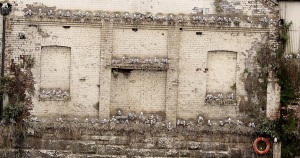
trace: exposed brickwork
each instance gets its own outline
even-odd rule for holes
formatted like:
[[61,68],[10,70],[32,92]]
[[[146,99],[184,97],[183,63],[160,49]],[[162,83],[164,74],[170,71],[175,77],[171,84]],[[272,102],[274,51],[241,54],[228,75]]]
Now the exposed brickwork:
[[[237,52],[236,71],[236,96],[238,100],[240,96],[247,95],[243,87],[243,82],[241,79],[244,73],[245,67],[245,60],[246,52],[251,46],[250,41],[255,41],[259,39],[260,34],[255,32],[241,33],[224,32],[221,34],[218,32],[214,32],[203,30],[199,31],[204,35],[196,35],[196,31],[183,31],[181,35],[180,53],[179,70],[180,68],[179,80],[178,111],[181,111],[177,114],[181,117],[189,117],[193,118],[200,114],[215,118],[228,116],[235,117],[236,115],[236,108],[232,106],[209,106],[205,105],[205,99],[207,92],[206,93],[207,85],[207,71],[210,71],[207,66],[207,55],[209,51],[222,50]],[[233,48],[228,43],[235,45]],[[193,112],[187,110],[192,108]],[[212,107],[213,109],[213,113],[210,112]],[[223,75],[225,78],[226,74]]]
[[168,44],[168,58],[170,59],[169,68],[167,72],[166,87],[166,110],[165,108],[166,114],[166,120],[168,120],[175,124],[177,115],[178,95],[178,88],[179,80],[178,82],[179,69],[178,65],[180,60],[179,55],[180,49],[180,40],[176,40],[181,38],[181,32],[179,26],[176,27],[170,27],[168,31],[168,38],[167,36]]
[[167,31],[165,30],[157,30],[159,29],[151,30],[139,29],[135,32],[130,29],[116,29],[114,30],[113,49],[113,56],[120,57],[139,57],[145,59],[150,58],[154,59],[154,57],[156,57],[160,59],[162,57],[166,57],[167,55]]
[[[245,68],[245,63],[247,56],[247,50],[251,49],[253,41],[261,41],[260,34],[266,34],[265,30],[246,31],[241,32],[236,29],[234,33],[228,29],[221,33],[217,30],[196,29],[185,27],[176,26],[166,29],[139,27],[137,32],[117,26],[119,28],[114,30],[114,23],[110,22],[104,22],[102,27],[79,25],[70,25],[72,28],[63,28],[62,25],[58,26],[52,26],[42,23],[28,27],[28,23],[24,22],[21,24],[12,26],[12,33],[10,37],[15,44],[12,48],[14,57],[20,54],[35,54],[36,61],[36,65],[41,65],[40,56],[41,46],[51,46],[55,45],[71,47],[70,87],[71,101],[67,102],[61,102],[56,105],[51,105],[51,102],[40,102],[36,95],[34,102],[35,107],[32,113],[37,115],[48,114],[62,115],[67,114],[80,115],[83,106],[86,111],[83,115],[97,115],[97,109],[99,103],[99,118],[109,118],[111,113],[115,111],[113,107],[116,102],[119,102],[117,107],[121,108],[122,97],[117,100],[112,101],[112,95],[121,94],[120,92],[112,92],[113,89],[117,91],[118,87],[113,77],[112,70],[109,66],[112,65],[112,59],[116,58],[120,61],[122,57],[131,58],[138,58],[142,61],[151,58],[153,63],[155,57],[160,60],[164,57],[169,60],[166,77],[157,81],[166,83],[160,85],[166,90],[161,89],[157,98],[148,97],[159,103],[158,109],[152,108],[153,111],[165,111],[168,120],[175,121],[177,117],[186,119],[195,118],[199,115],[204,115],[212,118],[237,117],[237,107],[231,105],[222,107],[218,105],[209,107],[205,103],[205,98],[207,94],[207,76],[209,69],[207,65],[208,56],[207,55],[209,51],[221,50],[237,52],[236,63],[236,73],[235,77],[236,87],[236,92],[235,99],[239,100],[239,96],[245,96],[246,93],[243,87],[243,75]],[[36,82],[40,80],[41,67],[37,67],[33,70]],[[145,105],[134,105],[132,109],[125,111],[145,111]],[[18,39],[18,32],[25,31],[27,39]],[[149,80],[145,77],[141,77],[136,76],[134,80]],[[213,108],[216,113],[207,113],[207,108]],[[86,37],[90,38],[87,43],[80,40]],[[129,81],[128,78],[125,78],[121,83]],[[40,85],[36,84],[36,89],[40,90]],[[202,35],[197,35],[196,32],[202,32]],[[223,92],[227,93],[230,86],[227,86],[228,89]],[[60,35],[67,33],[64,37]],[[167,99],[160,97],[164,95]],[[15,62],[19,62],[16,57]],[[73,110],[63,110],[64,108]],[[188,109],[193,108],[192,112]],[[144,100],[145,103],[149,101]]]
[[120,69],[118,76],[112,77],[111,84],[111,105],[112,113],[115,114],[117,110],[115,109],[123,109],[123,113],[136,112],[138,113],[143,112],[161,112],[165,111],[166,96],[165,95],[166,87],[165,83],[166,77],[166,71],[159,71],[137,70],[133,70],[129,72],[123,72]]
[[213,52],[208,52],[207,67],[207,82],[206,89],[207,93],[216,93],[225,92],[224,97],[228,93],[235,93],[235,89],[234,85],[236,84],[236,69],[237,61],[236,63],[237,57],[237,53],[235,52],[231,52],[215,51]]
[[[252,137],[252,128],[233,124],[219,125],[219,121],[230,118],[236,120],[241,119],[243,114],[239,112],[240,102],[248,100],[245,88],[245,69],[256,70],[255,59],[256,51],[260,44],[269,41],[272,47],[276,47],[275,34],[277,23],[263,24],[260,20],[264,17],[277,19],[277,8],[271,8],[258,1],[225,1],[221,5],[224,11],[216,15],[216,4],[214,0],[207,1],[195,0],[190,2],[169,0],[161,1],[150,1],[146,0],[121,2],[117,0],[88,1],[83,4],[73,0],[59,1],[36,2],[32,0],[21,1],[17,0],[14,4],[14,11],[11,15],[7,34],[8,38],[7,59],[8,63],[13,59],[16,64],[21,64],[20,55],[30,55],[35,58],[35,66],[32,70],[35,81],[36,94],[32,97],[33,105],[32,115],[39,117],[48,116],[50,118],[32,123],[34,127],[29,130],[24,149],[33,155],[43,157],[59,155],[63,157],[111,156],[116,155],[120,157],[149,156],[166,157],[170,156],[177,157],[255,157],[251,149]],[[57,88],[69,87],[70,99],[62,101],[52,100],[42,100],[38,97],[45,83],[50,88]],[[192,15],[209,18],[221,16],[233,19],[236,17],[241,19],[240,25],[223,22],[208,22],[203,24],[198,20],[192,20],[191,13],[199,13]],[[66,69],[58,73],[65,75],[63,85],[55,84],[49,76],[42,77],[46,66],[53,68],[57,67]],[[206,101],[207,93],[234,93],[233,99],[221,105],[214,101]],[[49,47],[68,48],[69,56],[53,56],[42,50]],[[132,14],[137,12],[156,14],[161,13],[152,21],[134,19]],[[136,117],[131,120],[128,115],[130,111],[138,115],[141,111],[161,121],[153,123],[151,119],[140,116],[141,121],[136,121]],[[179,125],[175,128],[177,119],[185,120],[188,126]],[[8,137],[0,137],[0,147],[4,147]],[[116,116],[119,120],[112,118],[120,108],[125,116]],[[125,12],[130,12],[131,18],[127,21],[124,17]],[[27,39],[22,39],[18,36],[20,32],[24,32]],[[204,117],[204,121],[200,123],[196,121],[199,115]],[[87,120],[77,124],[74,117]],[[34,15],[23,15],[31,8]],[[59,117],[73,119],[64,123]],[[104,119],[110,120],[110,124],[100,123]],[[50,8],[55,12],[55,16],[49,15]],[[69,61],[71,65],[67,71],[66,65]],[[173,14],[175,19],[171,20],[169,14]],[[269,98],[273,104],[277,99]],[[178,15],[183,15],[184,19],[180,20]],[[57,15],[60,11],[64,12],[62,16]],[[224,79],[226,85],[219,83]],[[252,22],[246,20],[249,15]],[[90,124],[92,116],[94,123]],[[44,125],[45,121],[51,124]],[[215,56],[210,54],[216,52]],[[115,11],[120,17],[116,16]]]
[[69,90],[70,82],[70,59],[71,49],[66,47],[42,47],[41,56],[41,66],[40,64],[41,70],[41,81],[40,85],[42,89],[52,90],[50,89],[52,88],[57,89],[57,90],[61,88],[63,90]]
[[[27,1],[16,0],[15,3],[19,11],[21,11],[29,4],[33,6],[39,6],[42,4],[46,6],[58,9],[73,10],[77,10],[79,9],[84,11],[89,10],[99,10],[115,12],[141,12],[162,13],[166,14],[171,13],[175,13],[187,14],[191,13],[193,8],[196,7],[201,9],[202,8],[206,10],[206,14],[215,14],[215,1],[209,1],[195,0],[188,3],[184,1],[177,1],[169,0],[161,1],[157,0],[153,1],[143,0],[139,1],[131,0],[121,2],[117,0],[105,0],[101,1],[89,0],[84,4],[79,3],[75,0],[66,0],[62,2],[58,0],[38,2],[33,0],[25,0]],[[276,5],[272,6],[264,5],[268,3],[261,3],[266,1],[244,0],[236,1],[228,0],[220,5],[224,7],[223,12],[225,14],[236,13],[250,15],[267,15],[276,11]]]
[[[25,22],[21,24],[12,25],[12,32],[9,37],[10,41],[15,44],[10,47],[13,51],[11,58],[15,60],[16,63],[20,63],[18,57],[20,54],[33,56],[35,60],[35,65],[33,69],[33,74],[36,82],[35,86],[36,94],[33,99],[34,108],[32,112],[33,115],[59,115],[70,114],[70,112],[76,115],[98,115],[97,111],[99,91],[99,73],[100,55],[99,51],[100,45],[100,35],[99,28],[88,27],[83,29],[80,27],[72,25],[70,29],[63,28],[62,25],[54,26],[43,24],[35,24],[28,27],[29,23]],[[65,73],[69,73],[70,77],[69,82],[70,80],[71,101],[67,102],[60,101],[54,104],[50,101],[39,101],[39,96],[41,85],[40,86],[41,67],[38,65],[42,65],[41,60],[41,46],[62,46],[71,47],[70,60],[70,71]],[[17,34],[21,31],[26,31],[26,39],[20,39]],[[84,37],[88,37],[90,40],[89,42],[80,40]],[[57,63],[60,64],[60,60],[58,59]],[[86,92],[91,92],[88,96]],[[44,34],[48,34],[48,36],[43,36]],[[59,67],[61,65],[54,65]],[[57,86],[51,88],[58,88]],[[62,34],[66,34],[63,37]],[[62,63],[62,65],[66,63]]]
[[[169,130],[161,126],[145,126],[142,124],[133,124],[129,131],[127,125],[114,124],[114,123],[102,125],[95,124],[94,126],[86,123],[78,124],[71,122],[65,123],[56,123],[52,124],[38,123],[32,124],[27,133],[27,137],[23,145],[24,157],[73,157],[136,157],[140,156],[155,157],[203,157],[207,156],[214,157],[256,157],[254,151],[246,149],[252,146],[252,140],[249,136],[254,132],[250,129],[239,127],[232,125],[226,125],[226,130],[222,132],[218,131],[219,127],[198,126],[187,129],[180,127],[176,129]],[[17,145],[7,137],[3,137],[3,144],[0,136],[0,147],[3,148]],[[0,156],[11,157],[18,152],[12,150],[0,149]],[[1,134],[9,132],[4,129],[0,128]],[[89,126],[88,131],[84,124]]]
[[100,31],[101,31],[101,41],[100,46],[101,44],[100,52],[101,56],[100,61],[100,82],[99,87],[100,85],[99,112],[99,117],[102,118],[109,118],[110,116],[110,102],[111,88],[110,84],[112,75],[111,72],[112,70],[106,66],[111,64],[111,63],[113,48],[113,27],[112,23],[104,23]]
[[266,114],[268,118],[272,119],[276,119],[280,117],[280,87],[273,78],[270,78],[269,80],[267,92],[267,104]]

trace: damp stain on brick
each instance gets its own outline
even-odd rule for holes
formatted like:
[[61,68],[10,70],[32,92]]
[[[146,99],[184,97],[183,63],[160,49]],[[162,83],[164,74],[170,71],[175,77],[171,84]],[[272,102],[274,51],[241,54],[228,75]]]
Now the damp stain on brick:
[[132,70],[133,69],[112,69],[112,72],[115,77],[116,77],[115,74],[118,73],[118,74],[121,73],[122,74],[127,78],[130,74]]

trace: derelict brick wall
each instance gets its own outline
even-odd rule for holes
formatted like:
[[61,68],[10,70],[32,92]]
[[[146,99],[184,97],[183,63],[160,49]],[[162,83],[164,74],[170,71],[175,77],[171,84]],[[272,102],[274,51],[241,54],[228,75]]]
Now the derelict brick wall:
[[[15,63],[20,63],[20,55],[31,55],[35,60],[35,65],[32,71],[36,82],[35,87],[36,92],[33,98],[33,103],[34,107],[32,111],[32,115],[66,115],[70,114],[75,115],[93,116],[98,115],[99,90],[100,48],[100,27],[85,27],[73,25],[69,28],[65,28],[61,25],[56,25],[56,26],[44,24],[28,26],[30,24],[26,23],[12,25],[11,35],[9,37],[12,43],[11,48],[13,52],[10,58],[15,59]],[[47,60],[51,60],[51,64],[57,64],[53,66],[47,65],[43,66],[54,68],[56,67],[60,68],[65,66],[68,61],[64,61],[62,56],[49,57],[45,56],[46,60],[41,60],[42,49],[48,47],[70,47],[71,51],[69,54],[70,69],[64,72],[70,74],[69,80],[64,82],[69,82],[71,100],[65,101],[43,101],[39,99],[40,89],[44,87],[40,83],[42,79],[41,74],[45,73],[40,65],[47,64]],[[17,34],[21,31],[26,31],[26,39],[19,39]],[[59,83],[50,85],[46,88],[62,88],[65,86],[59,86]],[[45,77],[47,85],[49,77]]]
[[[237,98],[246,94],[241,78],[245,68],[246,51],[252,48],[252,43],[259,39],[259,33],[252,33],[250,37],[246,34],[233,34],[230,32],[223,32],[223,33],[199,30],[181,30],[177,27],[171,28],[168,31],[159,29],[149,29],[151,30],[139,29],[136,33],[130,29],[123,29],[129,32],[125,37],[122,29],[118,29],[114,33],[112,24],[107,23],[101,28],[85,27],[75,26],[68,29],[58,26],[50,26],[42,25],[37,28],[33,26],[29,27],[25,25],[13,25],[12,35],[13,49],[14,51],[13,56],[16,60],[19,54],[32,54],[39,60],[40,57],[41,46],[51,46],[55,45],[72,47],[71,57],[70,78],[71,101],[65,102],[42,102],[38,101],[38,96],[35,96],[33,114],[43,115],[51,113],[60,115],[61,114],[81,115],[82,108],[86,110],[83,115],[97,115],[97,111],[98,101],[100,106],[99,117],[104,118],[108,118],[110,114],[111,100],[111,87],[115,87],[111,83],[111,68],[107,67],[111,62],[112,56],[116,52],[118,58],[129,52],[129,56],[144,58],[144,53],[146,57],[152,57],[160,54],[167,55],[170,61],[166,76],[165,85],[166,107],[166,116],[173,116],[169,119],[182,118],[195,118],[199,115],[205,115],[212,118],[227,117],[235,117],[237,113],[237,107],[233,106],[223,106],[225,107],[213,106],[209,107],[205,105],[207,74],[205,70],[207,67],[207,52],[215,50],[225,50],[237,52],[236,79],[236,90]],[[27,39],[23,40],[17,39],[17,33],[23,29],[27,32]],[[36,66],[33,70],[36,80],[39,81],[40,68]],[[196,35],[196,31],[202,31],[204,35]],[[146,40],[158,42],[152,43],[148,46]],[[216,113],[208,113],[207,109],[214,110]],[[40,90],[40,85],[36,83],[36,89]],[[36,64],[40,65],[42,61],[36,60]],[[133,49],[128,49],[134,45]]]
[[[1,35],[0,40],[2,41],[3,27],[3,20],[0,20],[0,31]],[[2,42],[0,42],[0,47],[2,51]],[[1,59],[2,57],[2,52],[0,55]],[[0,16],[1,19],[4,17]]]
[[[227,125],[223,128],[228,130],[224,133],[218,133],[216,129],[219,129],[218,124],[214,127],[204,125],[202,126],[193,126],[188,129],[179,127],[177,129],[169,130],[164,127],[156,126],[144,126],[143,124],[119,125],[114,124],[94,125],[85,123],[79,124],[71,122],[49,124],[41,123],[32,123],[24,140],[22,149],[24,157],[65,157],[69,158],[78,157],[121,157],[123,158],[130,157],[212,157],[219,158],[224,157],[239,158],[252,158],[259,157],[255,153],[252,148],[253,139],[250,135],[245,133],[241,134],[241,131],[248,131],[240,127],[235,127],[235,125]],[[0,127],[0,157],[14,157],[18,150],[12,148],[18,144],[7,136],[7,128]],[[127,126],[131,126],[131,130],[127,130]],[[268,156],[272,155],[270,152]]]
[[[20,15],[22,14],[22,9],[27,7],[28,4],[32,4],[36,6],[43,5],[50,7],[54,7],[58,9],[63,9],[80,10],[84,11],[89,10],[99,10],[115,12],[132,12],[130,13],[139,12],[144,12],[142,13],[150,12],[155,14],[160,13],[167,14],[171,13],[182,14],[189,14],[194,11],[192,9],[195,7],[199,8],[203,8],[206,10],[205,14],[216,14],[214,2],[213,0],[204,1],[202,0],[196,0],[187,2],[183,0],[176,0],[178,1],[170,0],[163,0],[165,1],[155,0],[150,1],[148,0],[142,0],[138,1],[134,0],[129,0],[125,1],[121,0],[100,0],[102,1],[94,0],[88,0],[83,3],[76,0],[67,0],[63,1],[57,0],[47,1],[23,0],[17,0],[13,2],[15,2],[17,9],[15,14]],[[239,14],[252,15],[252,14],[261,15],[269,14],[274,12],[274,10],[266,5],[262,4],[260,1],[250,0],[251,1],[243,0],[238,1],[226,1],[226,3],[221,3],[221,5],[224,9],[224,12],[228,14],[235,13]]]
[[169,64],[169,68],[167,72],[166,85],[166,120],[168,120],[175,124],[177,116],[178,95],[178,84],[179,66],[178,64],[180,59],[179,56],[180,41],[181,37],[181,31],[178,25],[173,27],[168,28],[168,35],[167,39],[168,43],[168,57],[170,60]]
[[[222,50],[236,52],[236,70],[235,74],[237,100],[246,95],[244,88],[244,81],[241,79],[245,69],[245,63],[248,56],[247,51],[253,49],[252,43],[259,40],[260,34],[256,33],[247,34],[228,32],[227,31],[222,33],[205,30],[184,30],[181,34],[180,43],[179,62],[178,66],[179,72],[178,98],[177,113],[177,117],[182,118],[195,118],[199,115],[206,116],[210,118],[215,118],[236,117],[238,112],[238,106],[225,106],[205,104],[205,98],[207,94],[207,77],[209,69],[207,63],[209,51]],[[232,59],[228,60],[224,59],[224,62],[231,62]],[[196,35],[196,32],[202,32],[202,35]],[[219,61],[210,61],[214,63]]]
[[[166,81],[166,71],[132,70],[128,72],[121,70],[118,71],[119,76],[111,77],[111,113],[114,113],[118,109],[123,109],[125,113],[146,111],[151,112],[165,111]],[[123,56],[128,60],[138,58],[142,64],[147,59],[151,59],[154,63],[155,56],[159,61],[162,58],[167,58],[167,30],[149,29],[142,28],[135,31],[128,29],[113,29],[113,57],[119,59],[118,63]]]
[[67,47],[61,47],[52,46],[48,47],[42,47],[41,52],[41,66],[40,64],[41,72],[40,71],[41,76],[40,85],[41,89],[46,89],[46,91],[55,89],[58,90],[58,89],[65,90],[69,91],[70,85],[70,65],[71,48]]
[[207,67],[207,72],[206,89],[207,93],[222,93],[224,96],[229,93],[235,93],[235,89],[234,85],[236,85],[236,67],[237,63],[236,61],[237,57],[237,53],[235,52],[213,51],[215,52],[208,52]]
[[152,58],[152,60],[156,57],[166,57],[167,55],[167,30],[161,30],[157,29],[153,30],[149,29],[139,29],[135,32],[130,29],[114,29],[113,52],[113,56],[115,56],[121,58],[124,56],[127,57],[139,57],[144,59],[148,58]]
[[[71,47],[70,88],[71,100],[63,102],[52,101],[42,102],[38,100],[38,96],[34,96],[33,104],[34,104],[33,114],[40,115],[50,114],[61,115],[91,115],[103,118],[109,118],[113,112],[112,105],[112,87],[115,88],[111,65],[113,58],[130,57],[144,58],[163,57],[168,57],[169,61],[165,76],[165,104],[166,118],[174,123],[177,117],[187,119],[196,118],[199,114],[209,118],[222,119],[226,117],[236,117],[239,100],[246,95],[244,88],[243,74],[248,60],[254,58],[247,53],[255,51],[254,44],[265,40],[266,29],[262,28],[255,16],[261,16],[265,14],[273,16],[274,11],[260,2],[248,1],[242,1],[232,4],[231,10],[225,7],[224,15],[234,18],[231,11],[241,14],[243,21],[240,27],[214,26],[199,26],[183,23],[170,24],[153,22],[149,23],[133,24],[118,23],[112,20],[113,16],[112,12],[117,9],[122,16],[124,11],[133,12],[137,10],[142,13],[149,11],[154,15],[158,10],[176,14],[185,14],[185,20],[195,7],[208,9],[207,16],[215,15],[214,6],[210,2],[196,1],[185,5],[179,1],[140,1],[140,3],[129,1],[122,3],[118,1],[102,1],[96,3],[101,7],[87,3],[80,6],[82,12],[89,11],[90,15],[105,10],[112,15],[110,21],[82,19],[78,21],[71,20],[66,17],[58,18],[45,17],[40,19],[36,16],[32,19],[22,15],[30,8],[34,8],[35,15],[42,5],[42,11],[48,11],[49,7],[56,11],[67,8],[74,15],[80,5],[71,0],[58,3],[53,8],[54,2],[35,2],[29,0],[24,2],[18,1],[14,2],[15,11],[10,15],[18,20],[12,21],[11,43],[13,43],[11,58],[16,59],[16,64],[20,55],[32,55],[39,59],[42,46],[62,46]],[[205,104],[205,97],[207,93],[207,73],[209,69],[207,63],[207,52],[220,50],[237,52],[236,59],[236,94],[237,104],[233,106],[222,106]],[[32,70],[36,81],[40,81],[41,68],[36,67]],[[249,15],[255,19],[255,25],[245,23],[245,18]],[[24,30],[27,38],[23,40],[17,38],[17,33]],[[37,91],[41,88],[39,84],[34,84]],[[203,35],[196,35],[196,32],[203,32]],[[40,61],[36,60],[36,65],[41,65]],[[136,28],[139,30],[135,32],[131,28]],[[71,25],[71,28],[61,27]],[[70,2],[75,4],[70,6]],[[108,3],[110,7],[105,7]],[[256,7],[254,12],[253,5]],[[134,80],[139,79],[137,76]]]
[[110,106],[111,100],[110,102],[111,90],[111,68],[107,66],[111,64],[112,55],[113,49],[113,24],[111,23],[104,23],[100,31],[101,31],[101,41],[100,46],[101,44],[100,51],[101,56],[100,59],[100,82],[99,86],[100,90],[99,99],[99,117],[103,119],[104,118],[109,118],[110,116]]
[[166,72],[164,71],[135,70],[130,71],[132,72],[126,73],[119,72],[119,75],[115,77],[112,77],[111,86],[111,106],[112,112],[116,112],[116,109],[122,109],[125,114],[129,112],[165,112],[166,94],[166,81]]

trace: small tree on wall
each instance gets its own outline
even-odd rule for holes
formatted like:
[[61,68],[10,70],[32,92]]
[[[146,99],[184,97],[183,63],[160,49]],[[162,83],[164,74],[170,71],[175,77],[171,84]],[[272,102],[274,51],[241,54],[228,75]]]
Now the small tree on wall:
[[280,96],[281,112],[280,118],[273,120],[269,120],[263,117],[263,121],[257,121],[261,123],[257,127],[257,135],[263,135],[268,136],[272,138],[277,138],[282,144],[282,157],[288,158],[293,157],[296,155],[300,155],[300,132],[299,121],[295,115],[293,110],[289,110],[288,106],[293,104],[299,107],[299,103],[297,101],[299,97],[300,77],[300,64],[299,59],[293,57],[293,55],[285,56],[285,50],[286,44],[289,39],[288,36],[288,30],[292,23],[290,23],[282,26],[279,31],[279,48],[275,52],[275,56],[271,49],[267,46],[261,48],[258,53],[258,62],[262,68],[266,67],[269,71],[265,71],[267,73],[262,75],[266,80],[268,73],[271,70],[273,71],[276,77],[281,88]]
[[[31,101],[31,97],[34,92],[34,84],[32,75],[31,70],[34,64],[34,59],[30,56],[20,56],[23,61],[21,64],[15,64],[13,60],[11,61],[10,72],[10,77],[6,76],[2,77],[1,80],[2,85],[0,90],[8,97],[8,103],[4,109],[4,121],[6,125],[4,128],[7,128],[11,130],[3,130],[7,132],[0,133],[0,135],[6,142],[8,148],[11,144],[15,144],[14,147],[19,151],[16,153],[16,157],[22,157],[22,153],[23,143],[26,135],[27,127],[26,121],[28,116],[30,115],[29,111],[32,105]],[[10,137],[5,137],[8,135],[15,139],[10,139]]]
[[215,6],[215,11],[218,13],[222,13],[223,12],[222,1],[223,0],[215,0],[215,4],[214,2]]

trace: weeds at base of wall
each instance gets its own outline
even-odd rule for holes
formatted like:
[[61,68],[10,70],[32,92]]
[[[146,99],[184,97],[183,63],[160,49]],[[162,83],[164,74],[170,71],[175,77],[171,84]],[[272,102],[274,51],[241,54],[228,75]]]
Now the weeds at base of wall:
[[234,83],[230,88],[235,91],[236,89],[236,83]]

